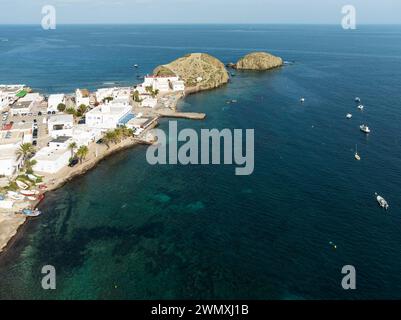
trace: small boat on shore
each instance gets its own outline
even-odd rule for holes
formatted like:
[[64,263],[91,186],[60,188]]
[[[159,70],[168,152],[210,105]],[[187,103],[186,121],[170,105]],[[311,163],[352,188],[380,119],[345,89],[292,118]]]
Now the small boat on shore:
[[46,190],[48,187],[46,185],[42,184],[41,184],[38,186],[40,190]]
[[7,194],[11,199],[18,201],[22,200],[26,197],[13,191],[8,191]]
[[368,134],[371,132],[370,128],[366,125],[364,124],[360,126],[360,130],[365,133]]
[[376,193],[375,192],[376,199],[378,203],[383,209],[388,210],[389,206],[388,202],[382,197]]
[[38,178],[38,177],[32,174],[29,174],[27,175],[30,180],[34,182],[36,182]]
[[19,180],[17,180],[15,181],[18,187],[24,190],[28,189],[29,187],[27,184]]
[[30,209],[24,209],[20,212],[24,215],[30,217],[37,217],[41,215],[43,213],[37,209],[34,210]]
[[38,195],[39,193],[39,191],[35,190],[24,190],[20,191],[20,193],[21,194],[27,197],[34,196]]
[[348,113],[346,116],[347,119],[351,119],[352,118],[352,114]]

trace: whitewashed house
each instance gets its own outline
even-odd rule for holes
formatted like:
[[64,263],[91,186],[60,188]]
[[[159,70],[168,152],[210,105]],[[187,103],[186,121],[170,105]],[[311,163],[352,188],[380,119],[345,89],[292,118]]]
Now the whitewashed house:
[[22,96],[26,93],[23,89],[24,89],[25,85],[0,85],[0,111],[1,111],[18,100],[18,98]]
[[48,103],[47,112],[54,113],[54,112],[57,113],[58,111],[58,109],[57,108],[59,104],[66,104],[66,98],[65,94],[52,94],[54,95],[50,95],[48,99]]
[[18,148],[16,147],[4,147],[0,146],[0,175],[8,177],[12,176],[17,172],[20,167],[22,163],[22,157],[18,157],[16,154]]
[[49,135],[53,138],[55,139],[62,136],[72,136],[74,124],[74,120],[73,115],[67,115],[61,114],[63,115],[58,115],[50,116],[47,122]]
[[99,106],[93,109],[86,114],[86,125],[90,128],[95,128],[103,130],[116,129],[121,119],[131,112],[131,106],[126,103],[106,103]]
[[69,147],[69,146],[73,141],[72,137],[66,136],[59,136],[59,137],[54,139],[49,142],[48,147],[55,149],[68,149]]
[[14,132],[7,130],[1,130],[0,133],[0,175],[6,176],[8,177],[14,175],[20,167],[22,163],[22,158],[17,155],[17,151],[19,147],[24,141],[24,134],[21,132]]
[[184,81],[180,80],[178,76],[146,76],[142,85],[144,88],[148,87],[152,87],[153,91],[157,90],[161,93],[167,93],[172,91],[176,92],[185,90],[185,85]]
[[29,93],[10,106],[10,108],[12,115],[16,116],[17,115],[26,115],[32,112],[33,108],[38,106],[44,101],[44,97],[38,93]]
[[88,90],[86,89],[77,89],[75,93],[76,95],[76,106],[78,107],[82,105],[89,106],[90,104],[90,94]]
[[36,162],[33,168],[35,172],[52,174],[56,173],[69,164],[69,160],[71,156],[71,152],[69,149],[65,148],[46,147],[39,150],[33,158]]
[[83,146],[88,146],[92,143],[98,141],[102,136],[102,130],[97,128],[92,128],[88,127],[85,123],[85,125],[78,125],[73,128],[72,140],[76,143],[78,147]]

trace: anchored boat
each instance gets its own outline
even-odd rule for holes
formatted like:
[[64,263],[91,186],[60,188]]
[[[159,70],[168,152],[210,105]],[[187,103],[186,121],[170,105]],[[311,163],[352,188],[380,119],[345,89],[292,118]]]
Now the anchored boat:
[[378,203],[379,203],[380,207],[381,207],[386,210],[388,210],[389,206],[388,202],[382,197],[376,193],[375,194],[376,198]]
[[356,144],[355,160],[356,159],[358,161],[362,160],[361,159],[361,158],[358,153],[357,146]]
[[360,126],[360,130],[365,133],[367,133],[367,134],[371,132],[370,128],[366,125],[364,124]]

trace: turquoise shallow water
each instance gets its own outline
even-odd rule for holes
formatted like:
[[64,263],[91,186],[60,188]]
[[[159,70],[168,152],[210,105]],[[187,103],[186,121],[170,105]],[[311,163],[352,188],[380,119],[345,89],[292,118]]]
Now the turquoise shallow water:
[[[155,67],[187,52],[206,51],[227,62],[234,61],[243,54],[256,49],[267,50],[295,63],[268,73],[239,72],[228,86],[188,97],[181,105],[182,110],[207,112],[208,118],[201,122],[179,120],[179,128],[255,128],[255,173],[248,177],[234,176],[234,166],[148,166],[145,157],[146,147],[138,147],[118,154],[100,163],[97,168],[49,195],[42,206],[43,216],[27,225],[24,235],[8,253],[0,258],[0,298],[102,299],[209,298],[312,299],[400,298],[401,191],[400,98],[401,27],[365,26],[354,32],[347,32],[335,26],[111,26],[61,27],[54,33],[47,33],[35,27],[0,27],[0,38],[8,38],[9,42],[0,42],[0,82],[24,82],[43,92],[72,91],[78,86],[93,89],[106,83],[131,84],[137,80],[131,65],[139,62],[141,75]],[[44,292],[40,286],[40,268],[48,264],[55,265],[58,275],[57,291]],[[357,269],[357,291],[347,292],[341,289],[341,267],[350,264]],[[387,215],[379,209],[373,196],[376,191],[383,194],[392,206]],[[363,114],[356,110],[353,98],[361,96],[366,107]],[[368,137],[359,132],[358,126],[366,121],[373,131]],[[359,164],[353,160],[353,152],[356,143],[363,159]],[[238,104],[226,105],[226,99],[238,99]],[[352,120],[344,119],[347,112],[355,114]],[[302,95],[307,99],[303,106],[297,101]],[[338,245],[336,252],[329,244],[330,240]],[[166,129],[168,124],[165,120],[160,127]]]

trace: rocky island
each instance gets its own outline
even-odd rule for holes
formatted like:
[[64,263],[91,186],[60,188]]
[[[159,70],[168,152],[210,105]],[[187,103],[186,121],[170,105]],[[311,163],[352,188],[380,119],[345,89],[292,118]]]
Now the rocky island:
[[272,55],[266,52],[255,52],[249,54],[242,58],[235,64],[234,68],[240,70],[247,70],[264,71],[279,67],[283,65],[283,61],[282,58]]
[[185,83],[187,94],[217,88],[229,82],[229,74],[226,69],[224,64],[216,58],[208,54],[202,53],[192,53],[178,59],[168,64],[157,67],[154,71],[154,76],[179,76]]

